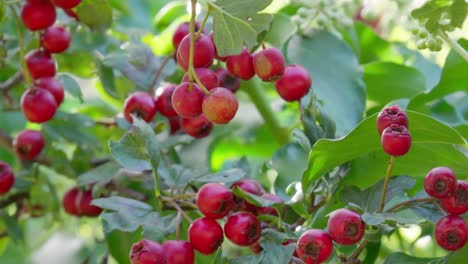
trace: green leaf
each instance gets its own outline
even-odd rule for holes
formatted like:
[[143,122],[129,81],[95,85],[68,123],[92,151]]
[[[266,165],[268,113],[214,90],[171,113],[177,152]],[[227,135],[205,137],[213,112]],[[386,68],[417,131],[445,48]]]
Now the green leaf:
[[98,72],[98,76],[105,91],[112,97],[118,99],[120,98],[115,84],[115,78],[114,73],[112,68],[110,67],[105,66],[101,61],[96,61],[96,64]]
[[233,169],[229,169],[214,173],[203,175],[199,177],[194,178],[193,181],[196,182],[206,183],[211,182],[216,182],[223,183],[234,182],[241,179],[246,177],[247,175],[245,171],[241,169],[237,168],[231,168]]
[[58,75],[58,79],[62,84],[65,90],[69,93],[74,97],[79,99],[82,104],[84,102],[83,97],[81,89],[77,81],[72,77],[68,74],[61,73],[59,74]]
[[244,199],[250,203],[256,206],[269,207],[273,205],[273,204],[277,204],[279,203],[269,200],[265,199],[261,197],[247,192],[237,186],[233,189],[232,188],[232,193],[237,196]]
[[411,256],[401,252],[397,252],[391,254],[385,259],[384,264],[400,264],[404,263],[407,264],[444,264],[447,262],[446,261],[445,257],[435,258],[420,258],[413,256]]
[[287,245],[282,245],[282,242],[286,241],[288,237],[285,233],[281,233],[275,230],[271,229],[264,229],[262,232],[262,236],[260,240],[260,243],[263,249],[264,255],[261,264],[282,263],[289,263],[295,249],[295,242]]
[[288,62],[299,64],[305,67],[311,75],[313,80],[312,87],[312,92],[307,95],[306,100],[302,100],[303,105],[307,106],[313,93],[317,97],[322,104],[320,108],[332,118],[336,123],[336,132],[337,136],[342,136],[354,128],[362,118],[365,104],[365,89],[362,80],[362,71],[354,52],[347,44],[330,33],[324,32],[319,32],[312,38],[293,37],[288,43],[286,55]]
[[137,232],[124,232],[117,230],[105,234],[106,241],[108,245],[108,249],[113,258],[120,264],[131,264],[129,257],[129,253],[133,244],[137,242],[141,239],[141,235]]
[[[354,130],[344,137],[339,139],[321,139],[313,147],[309,160],[309,167],[302,180],[304,190],[308,187],[310,183],[335,167],[352,160],[352,169],[344,179],[345,183],[356,184],[361,187],[369,186],[384,177],[385,170],[389,157],[381,148],[380,137],[376,130],[376,114],[361,122]],[[439,166],[449,166],[461,178],[468,178],[468,157],[453,145],[468,146],[465,139],[455,130],[428,116],[412,111],[407,111],[409,122],[409,129],[412,136],[412,146],[408,154],[397,158],[393,170],[393,175],[406,174],[422,178],[431,168]]]
[[107,183],[112,180],[112,179],[121,168],[117,163],[113,162],[108,162],[106,163],[78,176],[77,181],[78,185],[84,186],[85,185],[93,184],[98,183]]
[[451,5],[452,1],[448,0],[432,0],[427,2],[422,6],[412,11],[411,15],[415,18],[422,21],[427,19],[430,20],[434,20],[438,19],[443,12]]
[[258,13],[266,8],[273,0],[258,0],[254,1],[248,0],[239,0],[234,2],[230,0],[217,0],[214,2],[207,2],[212,13],[213,17],[214,42],[216,46],[218,54],[222,56],[229,55],[239,54],[244,46],[251,48],[257,44],[257,34],[268,29],[273,18],[272,14]]
[[112,9],[110,5],[107,0],[83,0],[76,8],[76,12],[80,20],[80,23],[87,25],[90,29],[95,30],[104,30],[108,28],[112,25]]
[[[300,181],[304,172],[307,167],[308,163],[308,151],[303,148],[297,143],[288,143],[277,150],[273,155],[271,162],[269,165],[270,167],[278,172],[278,175],[275,181],[275,185],[280,188],[284,189],[293,181]],[[308,142],[307,138],[304,139]]]
[[452,5],[448,11],[451,17],[451,22],[450,24],[454,27],[462,28],[464,22],[467,16],[468,12],[468,5],[465,0],[453,0],[453,4]]
[[275,14],[270,28],[264,37],[264,41],[268,42],[274,46],[279,47],[285,43],[293,36],[294,36],[297,31],[297,24],[292,22],[291,17],[281,14]]
[[200,177],[200,173],[188,168],[178,164],[174,164],[168,165],[162,162],[158,168],[158,174],[163,181],[168,186],[172,189],[181,189],[187,186],[187,184],[194,180],[196,177]]
[[154,17],[154,22],[155,26],[159,29],[163,29],[168,27],[174,20],[183,15],[187,15],[187,3],[182,1],[172,1],[163,6]]
[[6,212],[2,210],[0,210],[0,218],[3,222],[6,228],[6,232],[7,232],[9,237],[16,243],[21,243],[25,242],[24,237],[23,230],[18,221],[18,220],[11,216]]

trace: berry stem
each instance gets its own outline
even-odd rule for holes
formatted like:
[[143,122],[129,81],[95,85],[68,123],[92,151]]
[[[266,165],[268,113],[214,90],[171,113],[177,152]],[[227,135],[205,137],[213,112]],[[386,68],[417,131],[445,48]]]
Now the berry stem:
[[441,30],[439,30],[439,36],[447,42],[455,52],[456,52],[466,61],[468,61],[468,50],[467,52],[464,48],[451,38],[449,37],[447,33]]
[[241,82],[241,89],[248,94],[248,95],[265,121],[265,124],[272,134],[273,136],[280,145],[286,144],[289,140],[289,136],[288,131],[281,126],[279,121],[272,110],[264,92],[263,88],[258,78],[254,78],[249,81]]
[[192,223],[193,221],[185,212],[179,205],[179,204],[176,203],[173,198],[169,197],[160,197],[161,200],[166,202],[170,205],[177,210],[177,212],[181,214],[189,223]]
[[209,8],[204,18],[196,35],[195,40],[199,40],[198,39],[203,31],[203,29],[208,19],[211,12],[211,9]]
[[193,67],[191,65],[189,68],[189,77],[192,77],[198,85],[201,90],[207,95],[211,94],[210,93],[208,89],[202,84],[200,80],[196,74],[196,73]]
[[360,255],[367,245],[368,244],[368,240],[363,240],[358,247],[347,260],[345,263],[346,264],[351,264],[358,263],[356,261]]
[[148,92],[153,95],[156,89],[156,85],[157,81],[160,77],[165,67],[174,56],[175,54],[175,52],[173,52],[163,60],[163,61],[156,72],[155,73],[154,77],[150,86],[150,91]]
[[31,77],[27,69],[26,65],[25,56],[24,39],[21,20],[18,15],[15,9],[11,4],[9,7],[11,10],[15,19],[15,23],[17,28],[18,36],[18,43],[20,54],[20,60],[24,78],[29,87],[32,83]]
[[428,197],[427,198],[423,198],[410,200],[403,202],[397,204],[386,210],[386,212],[394,212],[400,209],[409,205],[411,205],[421,203],[431,203],[437,201],[437,199],[436,198]]
[[395,156],[391,156],[391,157],[388,164],[383,188],[380,201],[380,205],[378,211],[376,211],[380,213],[383,212],[385,204],[386,193],[388,186],[388,182],[390,177],[391,171],[392,171],[395,159]]
[[194,79],[192,74],[190,72],[191,72],[191,68],[193,68],[194,53],[194,48],[195,40],[194,36],[195,32],[195,26],[196,8],[197,0],[191,0],[191,17],[189,26],[190,38],[189,62],[189,73],[190,88],[192,88],[192,84]]

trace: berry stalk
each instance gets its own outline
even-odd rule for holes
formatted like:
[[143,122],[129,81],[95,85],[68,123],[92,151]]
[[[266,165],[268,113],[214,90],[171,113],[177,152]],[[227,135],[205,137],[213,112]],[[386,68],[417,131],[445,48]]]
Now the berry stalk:
[[447,33],[441,30],[439,30],[439,36],[450,45],[452,49],[456,52],[466,61],[468,61],[468,51],[467,51],[460,45],[455,41],[448,36]]
[[385,205],[385,201],[386,193],[391,172],[392,171],[395,159],[395,156],[391,156],[390,161],[389,161],[386,173],[384,184],[381,196],[379,209],[378,210],[377,212],[383,212],[384,207]]
[[26,66],[25,55],[24,39],[22,27],[22,23],[20,18],[16,12],[15,8],[11,5],[9,7],[11,10],[15,19],[15,23],[17,28],[18,36],[18,43],[19,49],[20,55],[19,53],[23,75],[27,85],[30,86],[32,83],[31,77],[28,71]]

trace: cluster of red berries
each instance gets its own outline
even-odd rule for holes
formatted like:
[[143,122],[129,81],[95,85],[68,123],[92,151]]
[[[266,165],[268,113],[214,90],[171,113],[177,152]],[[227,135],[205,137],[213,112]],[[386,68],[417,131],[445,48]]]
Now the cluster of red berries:
[[445,216],[436,224],[435,231],[435,237],[438,244],[443,248],[447,250],[452,251],[462,248],[466,243],[468,239],[468,224],[461,216],[458,216],[468,212],[468,181],[457,180],[455,175],[451,169],[446,167],[435,167],[426,176],[424,182],[424,186],[426,193],[432,197],[439,199],[441,205],[449,215]]
[[411,146],[412,139],[409,131],[408,130],[408,118],[406,113],[396,105],[395,106],[384,108],[379,114],[377,118],[377,128],[378,132],[381,136],[381,144],[384,151],[388,154],[395,157],[405,155],[409,150]]
[[63,208],[68,214],[80,217],[82,216],[95,217],[99,216],[102,211],[102,208],[92,205],[91,203],[93,199],[92,192],[91,190],[83,190],[77,187],[73,187],[66,192],[63,198]]

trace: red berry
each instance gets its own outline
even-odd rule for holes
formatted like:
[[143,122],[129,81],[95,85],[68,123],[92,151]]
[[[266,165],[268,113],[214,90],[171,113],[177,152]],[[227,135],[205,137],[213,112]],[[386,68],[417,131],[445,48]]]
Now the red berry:
[[47,0],[39,0],[37,1],[29,1],[24,4],[21,11],[21,18],[26,28],[32,31],[41,30],[39,29],[44,29],[53,25],[56,19],[56,11],[54,6]]
[[176,52],[176,59],[177,63],[181,66],[182,70],[183,68],[186,72],[188,69],[189,65],[189,61],[182,60],[181,57],[180,53],[178,52]]
[[10,166],[6,163],[2,161],[0,161],[0,195],[7,193],[12,187],[14,183],[15,179],[14,173],[13,172]]
[[395,156],[401,156],[406,154],[409,150],[411,146],[412,139],[407,127],[396,124],[392,124],[384,130],[381,139],[381,144],[385,152],[390,155]]
[[163,243],[163,248],[167,258],[167,264],[194,264],[194,260],[195,256],[193,246],[189,242],[180,240],[170,240]]
[[213,219],[208,218],[200,218],[194,221],[190,226],[188,231],[189,237],[190,242],[194,248],[196,250],[202,254],[209,255],[213,253],[220,247],[222,243],[224,238],[223,231],[220,225]]
[[176,111],[174,109],[172,103],[172,95],[174,91],[177,86],[173,84],[165,84],[165,85],[158,89],[156,93],[157,94],[156,99],[156,104],[157,108],[161,114],[167,117],[174,117],[178,116]]
[[215,51],[214,58],[220,61],[225,62],[226,62],[227,58],[227,56],[219,56],[217,50],[216,46],[214,42],[214,33],[212,32],[210,32],[208,36],[211,40],[213,43],[213,47],[214,45]]
[[159,243],[149,240],[143,239],[137,243],[133,244],[130,252],[130,256],[131,264],[167,264],[166,257],[163,247]]
[[280,50],[276,48],[266,48],[254,55],[253,60],[254,70],[258,77],[264,81],[275,81],[279,79],[283,74],[285,70],[285,60]]
[[400,109],[398,105],[393,105],[395,106],[385,108],[380,112],[377,118],[377,127],[379,135],[381,135],[385,128],[386,128],[392,124],[398,124],[404,126],[408,128],[408,118],[406,113],[401,109]]
[[196,202],[198,208],[205,216],[210,218],[217,219],[221,218],[227,215],[233,206],[233,196],[230,190],[223,185],[219,183],[207,183],[200,188],[197,193]]
[[228,217],[224,227],[224,231],[227,238],[233,243],[240,246],[247,246],[251,245],[256,242],[260,238],[261,232],[261,228],[260,223],[257,219],[256,216],[248,212],[238,212]]
[[351,245],[355,244],[361,240],[364,235],[365,231],[365,224],[362,220],[360,215],[357,213],[348,209],[339,209],[332,212],[328,221],[328,232],[331,238],[337,243],[343,245]]
[[281,78],[275,82],[275,86],[276,90],[280,96],[282,98],[286,101],[291,102],[299,100],[307,94],[311,88],[312,82],[311,76],[305,68],[299,65],[292,64],[287,66]]
[[[182,23],[178,26],[173,35],[172,40],[173,44],[176,49],[178,48],[180,43],[184,37],[188,35],[190,33],[189,24],[190,26],[189,22],[185,22],[183,23]],[[195,27],[195,32],[198,32],[200,26],[200,22],[196,22]],[[202,32],[204,33],[205,31],[203,28]]]
[[132,120],[131,114],[135,115],[140,118],[147,122],[150,122],[156,114],[157,110],[155,99],[149,93],[143,92],[134,92],[128,96],[124,103],[124,116],[128,122],[133,123],[133,118]]
[[193,118],[199,116],[202,112],[202,104],[204,96],[203,92],[196,84],[192,84],[185,82],[177,86],[174,91],[172,95],[172,104],[174,109],[179,116],[186,118]]
[[181,122],[181,126],[184,132],[191,136],[195,138],[201,138],[205,137],[209,135],[213,128],[213,124],[207,120],[205,116],[202,114],[197,117],[188,119],[186,118],[182,118]]
[[[257,210],[257,214],[259,215],[264,214],[276,216],[277,214],[277,212],[275,208],[271,207],[259,207]],[[266,193],[262,195],[262,198],[266,200],[272,201],[276,203],[282,203],[283,201],[280,197],[274,194],[268,193]]]
[[176,116],[168,118],[170,129],[170,134],[172,135],[180,131],[181,127],[181,118],[179,116]]
[[[235,188],[237,186],[246,192],[259,196],[263,195],[264,191],[262,187],[257,181],[249,179],[242,179],[232,184],[231,189]],[[239,197],[234,196],[234,200],[235,206],[235,210],[240,211],[248,211],[254,213],[256,213],[259,207],[256,206],[250,203]]]
[[56,70],[55,61],[51,58],[50,54],[44,51],[40,50],[31,50],[25,57],[27,67],[32,79],[37,79],[45,77],[51,77],[55,76]]
[[77,210],[78,202],[78,195],[80,194],[80,190],[77,187],[73,187],[66,192],[63,198],[63,205],[64,209],[68,214],[77,216],[78,214],[78,208]]
[[252,78],[255,74],[253,63],[253,57],[249,52],[247,48],[244,48],[242,52],[238,55],[228,56],[226,60],[226,66],[229,72],[233,75],[244,80],[248,80]]
[[228,89],[234,93],[240,88],[240,80],[232,75],[224,68],[219,68],[216,72],[217,75],[219,80],[219,86]]
[[444,198],[440,199],[441,204],[444,209],[450,214],[456,215],[460,215],[465,213],[468,212],[468,182],[466,181],[458,180],[456,184],[455,189],[453,196],[446,198]]
[[43,78],[38,79],[35,81],[35,85],[40,88],[44,89],[50,92],[54,97],[57,103],[57,105],[59,105],[63,102],[64,96],[64,89],[61,83],[53,78],[51,77],[45,77]]
[[29,89],[22,95],[21,100],[21,105],[22,111],[25,116],[30,122],[39,123],[43,123],[51,119],[55,115],[57,108],[57,104],[56,100],[52,94],[48,91],[44,89],[35,87],[34,89]]
[[69,9],[73,8],[80,4],[81,0],[51,0],[52,3],[56,6],[61,7],[59,8]]
[[468,225],[462,217],[454,215],[448,215],[439,220],[435,228],[435,238],[439,246],[449,251],[454,251],[463,247],[466,243],[468,239]]
[[[219,81],[217,76],[215,72],[208,68],[198,68],[194,70],[196,71],[195,72],[202,84],[209,90],[211,90],[219,86]],[[189,74],[187,73],[183,76],[182,82],[189,82]]]
[[209,95],[204,97],[202,106],[202,110],[207,119],[211,122],[217,124],[225,124],[233,119],[238,109],[238,101],[235,95],[231,91],[223,87],[219,87],[212,90]]
[[71,37],[68,31],[64,28],[60,26],[54,26],[47,28],[41,38],[41,45],[47,52],[54,53],[60,53],[66,50],[69,46],[71,42]]
[[[195,42],[194,46],[193,63],[194,68],[208,67],[213,63],[214,55],[214,48],[213,44],[209,38],[205,34],[201,34],[199,38]],[[189,62],[190,46],[190,35],[186,35],[182,40],[177,50],[178,62],[180,58],[180,66],[187,71],[188,67],[187,66]]]
[[431,170],[426,176],[424,182],[424,187],[427,194],[433,197],[438,198],[446,198],[453,195],[455,191],[456,183],[457,180],[453,171],[446,167],[436,167]]
[[18,134],[13,143],[14,148],[17,155],[23,160],[32,160],[39,155],[43,148],[44,148],[45,142],[43,135],[39,131],[29,130],[24,130]]
[[96,206],[91,204],[91,203],[93,199],[92,192],[93,191],[89,190],[87,191],[82,191],[80,195],[79,194],[77,200],[78,198],[77,204],[78,202],[77,209],[78,213],[82,216],[95,217],[100,215],[102,211],[102,208]]
[[297,243],[296,247],[296,251],[299,257],[303,261],[308,264],[318,264],[323,262],[327,260],[331,256],[333,249],[333,244],[331,238],[325,231],[317,229],[310,229],[303,233],[300,237]]

